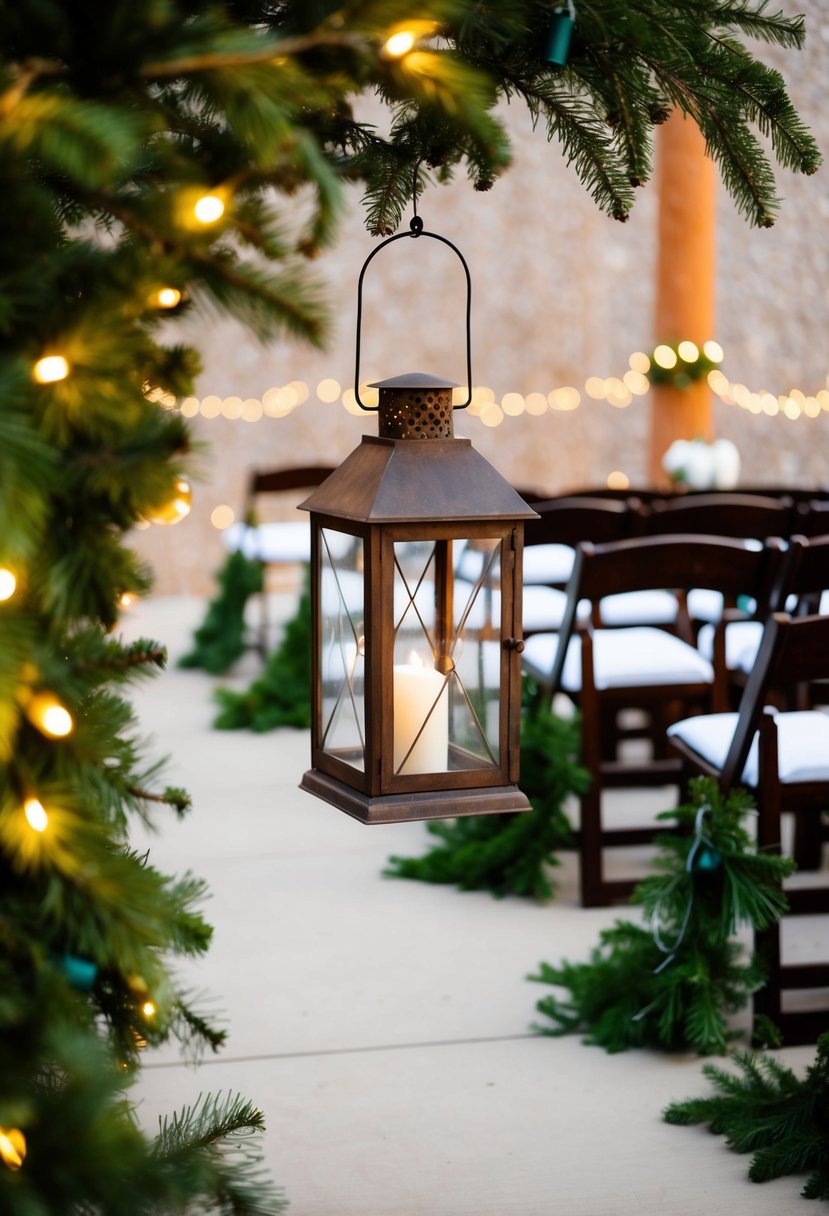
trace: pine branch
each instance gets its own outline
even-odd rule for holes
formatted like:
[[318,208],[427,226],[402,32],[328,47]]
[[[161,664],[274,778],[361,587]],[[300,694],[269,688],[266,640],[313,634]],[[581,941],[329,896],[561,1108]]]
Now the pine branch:
[[816,1060],[802,1080],[772,1056],[741,1052],[735,1055],[736,1073],[706,1065],[703,1071],[716,1090],[712,1096],[691,1099],[671,1104],[663,1114],[667,1122],[679,1125],[707,1123],[713,1133],[725,1135],[728,1147],[736,1152],[753,1154],[748,1176],[757,1183],[791,1174],[810,1174],[802,1193],[805,1197],[820,1198],[829,1194],[829,1143],[826,1138],[825,1112],[829,1089],[829,1034],[818,1039]]
[[306,35],[271,40],[252,50],[231,52],[204,52],[167,61],[161,60],[143,64],[140,75],[152,80],[187,76],[207,71],[244,68],[260,64],[277,64],[280,58],[303,55],[320,48],[340,48],[366,54],[369,48],[364,38],[355,36],[344,30],[319,29]]
[[701,1054],[724,1053],[733,1037],[727,1017],[741,1008],[764,981],[757,959],[745,959],[732,936],[739,925],[748,922],[758,929],[775,922],[786,906],[781,879],[793,869],[790,859],[758,853],[741,820],[750,803],[744,790],[724,799],[712,780],[693,781],[690,804],[660,816],[678,827],[677,834],[659,838],[655,872],[637,887],[631,900],[644,906],[646,926],[620,921],[600,935],[599,943],[585,963],[544,964],[530,979],[567,990],[568,996],[550,995],[537,1002],[537,1010],[553,1021],[552,1035],[580,1031],[587,1041],[613,1052],[647,1044],[670,1050],[695,1050]]

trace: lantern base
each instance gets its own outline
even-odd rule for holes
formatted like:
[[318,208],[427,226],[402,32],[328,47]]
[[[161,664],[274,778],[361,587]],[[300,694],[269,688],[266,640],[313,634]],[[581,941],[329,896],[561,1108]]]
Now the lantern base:
[[370,797],[315,769],[310,769],[303,775],[300,788],[326,801],[364,824],[383,824],[453,818],[472,815],[521,812],[529,811],[531,806],[526,796],[514,785],[456,790],[446,790],[384,795],[376,797]]

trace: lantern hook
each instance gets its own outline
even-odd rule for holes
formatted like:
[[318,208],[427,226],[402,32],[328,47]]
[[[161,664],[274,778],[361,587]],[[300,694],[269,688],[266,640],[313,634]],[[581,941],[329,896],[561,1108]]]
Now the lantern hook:
[[456,254],[462,265],[466,277],[467,292],[465,323],[466,343],[467,396],[465,401],[454,406],[453,409],[465,409],[471,404],[472,397],[471,338],[471,298],[472,288],[469,267],[459,248],[448,238],[425,229],[422,218],[416,212],[416,187],[413,193],[414,214],[409,224],[409,231],[399,232],[387,238],[369,254],[364,263],[358,278],[354,391],[357,404],[364,412],[376,412],[379,407],[366,405],[361,399],[359,390],[360,380],[361,330],[363,283],[367,269],[374,257],[389,244],[405,238],[416,238],[426,236],[445,244]]

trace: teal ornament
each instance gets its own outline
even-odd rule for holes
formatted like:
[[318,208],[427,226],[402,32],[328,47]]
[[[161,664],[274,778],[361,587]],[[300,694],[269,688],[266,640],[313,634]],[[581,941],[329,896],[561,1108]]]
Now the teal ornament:
[[701,872],[713,872],[719,869],[722,864],[722,856],[715,848],[708,846],[704,846],[699,849],[694,859],[693,870]]
[[575,11],[573,5],[569,3],[558,7],[553,10],[546,49],[544,57],[547,62],[563,68],[567,62],[571,36],[575,21]]
[[55,960],[57,967],[64,975],[74,989],[83,992],[91,991],[97,977],[98,967],[94,962],[72,955],[67,954]]

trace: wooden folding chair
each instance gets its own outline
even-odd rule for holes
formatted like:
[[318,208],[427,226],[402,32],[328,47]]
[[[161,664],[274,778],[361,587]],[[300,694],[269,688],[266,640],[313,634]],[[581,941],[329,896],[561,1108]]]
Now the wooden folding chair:
[[[722,707],[726,693],[724,677],[691,643],[657,627],[596,628],[593,620],[579,615],[579,605],[585,600],[595,604],[608,594],[620,590],[711,588],[725,595],[747,594],[764,604],[771,591],[782,546],[774,540],[756,550],[737,540],[680,536],[643,538],[600,545],[580,544],[568,590],[565,616],[559,634],[538,634],[527,639],[522,657],[524,668],[549,698],[560,690],[572,699],[580,709],[582,724],[581,760],[593,779],[581,802],[580,848],[582,901],[585,906],[603,905],[628,896],[635,884],[633,880],[610,882],[603,878],[603,850],[607,847],[645,843],[654,837],[655,827],[607,831],[602,824],[602,792],[609,788],[668,785],[679,780],[681,766],[676,758],[668,758],[664,732],[668,722],[690,712]],[[610,745],[618,733],[614,720],[621,711],[635,708],[646,712],[651,720],[650,737],[659,741],[651,760],[629,764],[616,758]]]
[[525,522],[523,569],[523,628],[525,638],[536,632],[553,630],[560,627],[566,604],[565,589],[572,573],[576,546],[583,541],[604,543],[630,537],[638,523],[637,502],[594,498],[583,496],[564,496],[531,503],[538,517]]
[[[247,485],[242,521],[225,530],[222,538],[229,553],[239,550],[248,558],[262,563],[264,573],[270,567],[298,565],[310,561],[310,525],[307,519],[264,521],[260,519],[260,500],[262,496],[283,496],[281,508],[296,507],[299,496],[287,497],[291,492],[311,489],[321,484],[333,471],[331,466],[291,466],[269,470],[255,469],[251,471]],[[261,600],[260,621],[254,635],[253,647],[266,657],[270,639],[267,605],[266,584],[264,579]]]
[[[757,660],[750,676],[738,712],[703,715],[674,723],[668,730],[672,747],[682,760],[685,778],[699,772],[715,778],[724,792],[740,784],[754,790],[758,809],[758,843],[763,847],[782,849],[782,814],[818,820],[829,805],[829,715],[819,710],[780,711],[771,704],[775,694],[789,695],[796,684],[829,677],[829,616],[790,617],[786,614],[773,614],[766,626]],[[754,999],[754,1015],[764,1014],[778,1025],[787,1043],[812,1042],[829,1027],[829,992],[823,1007],[797,1010],[784,1008],[783,993],[792,990],[829,988],[829,962],[791,964],[781,958],[781,925],[757,933],[755,945],[768,971],[768,982]],[[789,916],[829,913],[829,884],[788,888]]]
[[[641,534],[649,535],[692,534],[729,537],[760,542],[769,537],[788,538],[791,534],[797,518],[795,503],[789,495],[724,492],[713,491],[655,499],[641,509]],[[697,624],[718,621],[725,607],[736,606],[723,603],[722,597],[703,588],[689,590],[687,601],[689,619]]]

